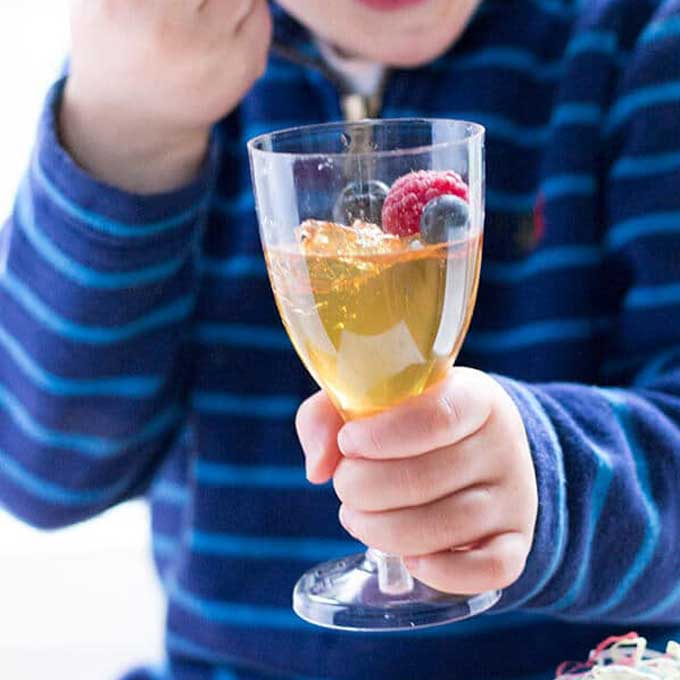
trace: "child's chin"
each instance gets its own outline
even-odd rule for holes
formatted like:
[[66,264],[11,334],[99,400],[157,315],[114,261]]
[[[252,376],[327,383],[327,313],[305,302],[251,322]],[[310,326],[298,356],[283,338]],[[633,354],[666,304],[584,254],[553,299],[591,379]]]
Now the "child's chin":
[[381,35],[370,42],[362,39],[358,40],[353,37],[341,36],[329,36],[328,39],[345,53],[383,64],[388,67],[411,69],[419,67],[431,62],[446,52],[455,40],[449,36],[442,36],[408,39],[384,39]]
[[448,44],[440,46],[430,45],[419,43],[412,46],[399,45],[395,50],[385,51],[379,60],[387,66],[409,69],[421,67],[433,61],[446,52],[449,46]]

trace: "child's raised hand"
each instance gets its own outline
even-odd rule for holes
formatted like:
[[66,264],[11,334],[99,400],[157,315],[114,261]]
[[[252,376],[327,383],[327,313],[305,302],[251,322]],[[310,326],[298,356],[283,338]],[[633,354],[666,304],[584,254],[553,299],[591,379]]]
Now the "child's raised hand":
[[345,424],[322,391],[304,402],[298,411],[297,430],[305,452],[308,479],[321,484],[333,476],[335,489],[342,502],[340,519],[349,533],[371,547],[407,557],[407,567],[416,578],[441,591],[465,594],[506,587],[520,576],[531,546],[537,512],[537,491],[534,469],[524,426],[516,405],[500,384],[482,372],[456,367],[442,383],[382,414]]
[[173,189],[193,178],[203,158],[211,126],[235,108],[265,67],[271,38],[271,18],[266,0],[72,0],[72,41],[70,71],[60,120],[63,140],[78,162],[100,179],[130,191],[149,193]]

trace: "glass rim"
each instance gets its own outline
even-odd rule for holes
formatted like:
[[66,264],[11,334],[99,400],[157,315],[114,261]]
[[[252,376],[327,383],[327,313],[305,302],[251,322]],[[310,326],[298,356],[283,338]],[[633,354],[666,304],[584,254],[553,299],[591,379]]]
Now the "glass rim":
[[[484,126],[478,123],[464,119],[445,118],[408,117],[406,118],[367,119],[356,121],[339,121],[324,123],[295,126],[257,135],[247,142],[247,149],[252,156],[258,155],[294,159],[308,159],[322,158],[326,159],[369,158],[382,158],[399,156],[414,155],[431,151],[464,146],[484,140],[486,130]],[[303,131],[310,132],[322,132],[336,128],[340,130],[362,125],[379,126],[385,124],[391,125],[410,124],[414,123],[435,124],[433,123],[466,126],[472,130],[471,135],[458,139],[439,142],[432,144],[411,147],[378,151],[364,151],[353,153],[323,152],[319,151],[309,152],[287,152],[265,150],[257,146],[266,140]]]

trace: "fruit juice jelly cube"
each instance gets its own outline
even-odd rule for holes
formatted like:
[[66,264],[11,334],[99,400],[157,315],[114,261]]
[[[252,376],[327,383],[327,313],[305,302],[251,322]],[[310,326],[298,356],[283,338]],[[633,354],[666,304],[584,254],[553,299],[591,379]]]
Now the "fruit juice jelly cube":
[[346,257],[358,257],[372,255],[392,254],[405,250],[405,240],[394,235],[383,232],[380,227],[374,224],[357,221],[350,227],[334,223],[314,220],[306,220],[296,231],[296,235],[303,251],[306,255]]

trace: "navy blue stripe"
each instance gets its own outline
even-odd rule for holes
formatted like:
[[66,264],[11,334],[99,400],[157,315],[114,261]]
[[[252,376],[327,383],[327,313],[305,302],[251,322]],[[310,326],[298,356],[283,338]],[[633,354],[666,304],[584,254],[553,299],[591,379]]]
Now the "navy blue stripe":
[[167,305],[159,308],[127,324],[111,327],[87,326],[73,322],[59,315],[46,304],[26,285],[7,270],[0,280],[0,286],[31,316],[55,333],[68,340],[86,344],[101,345],[123,342],[166,326],[178,323],[187,319],[193,309],[194,303],[193,295],[182,297]]
[[93,505],[108,504],[120,496],[129,487],[130,479],[124,479],[113,485],[94,489],[71,489],[39,477],[19,464],[13,456],[4,451],[0,450],[0,477],[5,477],[24,491],[44,503],[75,507],[87,507]]
[[240,255],[236,255],[228,258],[203,257],[200,263],[202,273],[209,276],[226,278],[263,277],[267,275],[265,263],[262,256]]
[[81,264],[61,251],[36,225],[32,199],[27,182],[24,181],[18,194],[16,206],[16,223],[38,254],[60,274],[80,285],[85,287],[109,290],[128,289],[157,282],[166,279],[179,271],[188,259],[189,251],[182,256],[171,258],[162,263],[136,270],[115,273],[96,270]]
[[486,128],[488,136],[492,138],[497,138],[515,146],[534,148],[539,147],[545,143],[549,136],[549,126],[526,126],[497,114],[492,114],[476,111],[461,112],[460,118],[479,122]]
[[63,276],[82,286],[107,290],[116,290],[148,285],[166,279],[179,271],[187,260],[187,254],[169,259],[159,264],[125,272],[103,272],[84,265],[65,254],[46,236],[37,227],[34,220],[32,200],[28,194],[26,189],[22,187],[17,198],[16,211],[16,224],[39,255]]
[[666,104],[676,104],[680,96],[680,81],[671,81],[639,88],[621,97],[613,107],[609,115],[607,126],[610,131],[616,129],[638,110]]
[[672,172],[680,170],[680,151],[673,151],[641,156],[626,156],[619,159],[612,167],[611,176],[614,179],[631,179]]
[[531,211],[534,205],[535,199],[535,192],[521,193],[498,191],[487,187],[486,197],[487,205],[490,210],[500,212],[506,212],[523,213]]
[[600,265],[601,260],[601,253],[599,248],[594,246],[561,246],[543,250],[533,254],[521,262],[495,262],[488,259],[482,261],[482,273],[483,279],[493,283],[508,284],[518,283],[541,274],[566,269],[578,269]]
[[200,412],[216,414],[240,416],[257,419],[282,418],[286,419],[292,417],[300,404],[300,399],[291,395],[253,395],[197,391],[192,394],[192,406]]
[[605,243],[609,249],[617,249],[637,239],[649,237],[680,234],[680,211],[674,212],[653,213],[624,220],[613,225],[606,236]]
[[[550,129],[548,125],[540,125],[536,126],[524,125],[502,115],[481,111],[470,110],[457,112],[457,118],[464,120],[474,121],[483,125],[486,129],[487,135],[492,138],[496,138],[509,144],[521,147],[537,148],[543,145],[549,137]],[[416,117],[420,114],[415,110],[405,107],[399,107],[390,113],[395,117]]]
[[59,431],[50,429],[37,422],[31,412],[4,386],[0,384],[0,411],[5,413],[22,433],[38,445],[64,449],[88,456],[97,457],[103,457],[119,450],[120,445],[109,438]]
[[461,69],[482,69],[493,67],[498,69],[515,71],[529,78],[541,80],[553,80],[559,78],[564,68],[563,60],[547,62],[530,51],[513,46],[500,46],[481,49],[472,54],[458,57],[448,68],[454,71]]
[[280,131],[298,127],[303,123],[298,119],[274,119],[270,120],[248,120],[242,132],[242,139],[247,140],[251,140],[256,137],[276,131]]
[[176,424],[179,418],[179,409],[171,406],[146,424],[140,427],[135,435],[120,439],[96,436],[47,428],[36,420],[30,411],[10,392],[0,384],[0,412],[6,413],[17,428],[29,439],[37,445],[61,449],[95,459],[108,458],[120,453],[127,448],[141,444],[166,432]]
[[236,213],[239,214],[255,211],[255,207],[253,193],[249,190],[244,190],[233,198],[225,198],[218,196],[213,196],[210,206],[228,214]]
[[[511,119],[498,114],[479,110],[457,111],[456,115],[459,119],[475,121],[481,124],[485,127],[489,137],[500,139],[507,143],[521,147],[539,147],[546,143],[551,133],[551,128],[561,125],[571,125],[576,123],[589,124],[599,121],[601,113],[597,106],[589,103],[571,102],[556,107],[551,125],[523,125]],[[417,117],[422,114],[416,110],[403,106],[390,110],[390,114],[394,117]]]
[[317,562],[344,557],[364,551],[364,546],[354,541],[317,538],[291,538],[256,536],[240,536],[229,534],[205,532],[193,530],[188,541],[192,551],[200,554],[229,557],[241,557],[258,560],[279,559]]
[[195,336],[198,341],[207,344],[224,344],[232,346],[243,346],[257,349],[281,351],[291,349],[291,343],[283,328],[276,328],[253,326],[242,324],[201,323],[196,327]]
[[312,626],[298,618],[291,609],[282,609],[270,607],[243,604],[232,602],[220,602],[201,598],[180,587],[176,582],[169,587],[169,593],[171,604],[176,604],[204,620],[260,629],[272,628],[277,629],[300,629],[313,630]]
[[33,176],[39,181],[41,187],[52,202],[71,217],[76,219],[95,231],[111,236],[122,238],[141,239],[177,229],[196,219],[199,214],[206,204],[205,200],[198,203],[181,213],[162,220],[140,224],[130,224],[111,219],[95,212],[83,208],[65,196],[48,178],[37,159],[32,165]]
[[25,351],[20,343],[4,328],[0,325],[0,344],[14,363],[33,384],[41,389],[60,397],[122,397],[134,399],[148,398],[158,391],[163,382],[163,378],[159,376],[132,376],[96,377],[85,379],[73,379],[56,375],[46,370]]
[[517,328],[499,331],[475,331],[470,333],[466,341],[466,347],[480,353],[506,352],[510,350],[516,350],[546,343],[589,339],[608,326],[611,320],[607,319],[580,318],[582,319],[560,319],[531,322]]

